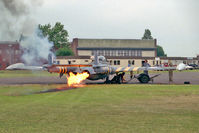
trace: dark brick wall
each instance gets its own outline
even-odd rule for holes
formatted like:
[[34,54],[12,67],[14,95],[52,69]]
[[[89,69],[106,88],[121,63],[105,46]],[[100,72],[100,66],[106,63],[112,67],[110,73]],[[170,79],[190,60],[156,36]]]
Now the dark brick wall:
[[20,58],[21,60],[22,50],[21,52],[19,42],[0,42],[0,70],[3,70],[8,66],[12,64],[21,62],[21,61]]
[[74,56],[78,56],[78,50],[77,52],[78,43],[78,38],[74,38],[72,44],[71,42],[71,47],[74,54]]

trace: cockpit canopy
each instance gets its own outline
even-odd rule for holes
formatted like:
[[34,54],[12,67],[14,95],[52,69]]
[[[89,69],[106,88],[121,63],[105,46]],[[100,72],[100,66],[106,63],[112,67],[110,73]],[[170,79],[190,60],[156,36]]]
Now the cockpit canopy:
[[[107,61],[105,57],[103,56],[98,56],[98,59],[99,63],[103,64],[107,63]],[[95,58],[94,56],[90,56],[92,57],[89,59],[93,60],[91,61],[94,62]]]
[[98,56],[99,63],[100,62],[106,62],[106,58],[103,56]]

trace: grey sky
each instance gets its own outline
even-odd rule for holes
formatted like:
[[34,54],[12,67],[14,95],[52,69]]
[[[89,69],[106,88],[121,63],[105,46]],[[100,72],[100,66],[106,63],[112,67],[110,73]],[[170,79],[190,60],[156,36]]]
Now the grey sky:
[[36,22],[41,24],[45,24],[49,23],[53,24],[58,21],[65,25],[65,29],[69,31],[70,41],[73,38],[102,38],[135,39],[140,39],[143,35],[144,31],[146,28],[150,29],[154,38],[157,38],[159,45],[163,46],[168,56],[196,56],[196,54],[199,54],[199,14],[198,16],[199,8],[199,0],[44,0],[43,5],[35,9],[32,14]]

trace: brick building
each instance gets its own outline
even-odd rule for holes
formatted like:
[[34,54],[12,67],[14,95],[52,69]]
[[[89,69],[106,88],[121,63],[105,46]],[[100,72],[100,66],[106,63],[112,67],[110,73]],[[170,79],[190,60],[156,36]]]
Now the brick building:
[[6,68],[8,66],[12,64],[21,62],[21,59],[20,61],[22,53],[20,49],[20,45],[19,42],[15,41],[17,42],[4,41],[0,41],[0,70],[2,70]]

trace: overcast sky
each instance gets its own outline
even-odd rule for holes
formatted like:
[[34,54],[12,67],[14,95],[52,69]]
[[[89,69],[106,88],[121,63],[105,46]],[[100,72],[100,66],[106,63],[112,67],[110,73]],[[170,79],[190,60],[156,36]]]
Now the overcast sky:
[[64,24],[66,29],[69,33],[70,41],[74,38],[100,38],[123,39],[140,39],[143,35],[145,29],[150,29],[153,37],[157,39],[159,45],[163,46],[164,49],[168,56],[196,56],[196,54],[199,54],[199,0],[45,0],[42,6],[38,8],[34,12],[33,16],[35,17],[37,23],[44,24],[50,23],[53,24],[58,21]]

